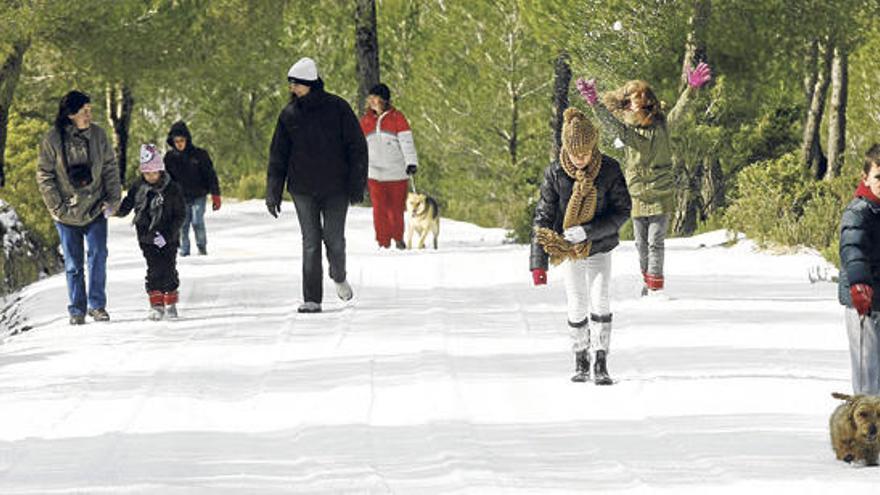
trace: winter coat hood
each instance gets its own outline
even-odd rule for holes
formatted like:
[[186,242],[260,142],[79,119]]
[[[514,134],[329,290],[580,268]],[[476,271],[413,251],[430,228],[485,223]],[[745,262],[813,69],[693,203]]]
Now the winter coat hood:
[[187,142],[184,152],[190,150],[193,146],[191,134],[185,122],[181,120],[174,123],[171,127],[168,134],[166,142],[171,149],[176,149],[174,145],[173,138],[179,136],[186,138]]

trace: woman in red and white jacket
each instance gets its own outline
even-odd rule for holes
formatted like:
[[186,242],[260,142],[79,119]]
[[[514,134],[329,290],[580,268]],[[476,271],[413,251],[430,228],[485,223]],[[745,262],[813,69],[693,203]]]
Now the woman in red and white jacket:
[[367,110],[360,123],[368,144],[369,155],[368,188],[373,208],[373,216],[376,239],[380,247],[388,248],[393,238],[398,249],[406,249],[403,239],[404,227],[404,214],[407,194],[408,176],[416,174],[418,163],[412,132],[404,115],[392,106],[389,88],[384,84],[379,83],[371,89],[367,98]]

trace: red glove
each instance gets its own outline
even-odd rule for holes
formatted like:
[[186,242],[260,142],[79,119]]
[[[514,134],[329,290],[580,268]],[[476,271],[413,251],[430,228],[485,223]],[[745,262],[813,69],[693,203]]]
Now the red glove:
[[867,284],[855,284],[850,287],[850,293],[853,306],[861,317],[870,314],[873,296],[873,290],[871,286]]
[[535,286],[544,285],[547,283],[547,279],[546,270],[539,268],[531,269],[533,277],[533,282]]
[[221,196],[217,195],[211,195],[212,203],[212,207],[213,211],[218,211],[221,207]]

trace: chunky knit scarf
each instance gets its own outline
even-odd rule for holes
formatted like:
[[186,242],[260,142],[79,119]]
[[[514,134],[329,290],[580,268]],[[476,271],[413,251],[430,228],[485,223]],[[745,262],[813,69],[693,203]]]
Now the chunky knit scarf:
[[[170,176],[166,173],[162,177],[158,183],[153,185],[143,180],[136,192],[134,209],[135,215],[133,223],[137,225],[142,225],[145,219],[149,219],[148,231],[155,231],[162,216],[163,211],[164,199],[163,193],[171,180]],[[152,198],[148,203],[148,194],[152,191],[154,194]]]
[[[594,218],[597,201],[597,191],[594,181],[598,174],[601,166],[601,154],[598,149],[594,148],[591,154],[590,163],[585,167],[579,170],[571,161],[567,153],[564,149],[560,151],[560,163],[565,173],[574,179],[571,196],[567,205],[563,222],[563,230],[573,226],[585,224]],[[550,257],[550,261],[554,266],[568,259],[574,260],[589,257],[591,248],[591,240],[576,244],[570,243],[564,239],[562,235],[549,228],[539,227],[536,231],[536,238]]]

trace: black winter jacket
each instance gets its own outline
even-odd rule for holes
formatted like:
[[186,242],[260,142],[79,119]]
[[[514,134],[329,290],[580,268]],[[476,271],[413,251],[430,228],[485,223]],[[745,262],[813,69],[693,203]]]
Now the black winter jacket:
[[283,109],[278,119],[271,144],[267,178],[267,203],[280,203],[285,182],[290,193],[324,196],[341,193],[347,194],[351,203],[362,202],[367,175],[368,163],[367,144],[357,118],[348,103],[338,96],[326,92],[320,87],[313,87],[309,94],[301,98],[296,98]]
[[[139,244],[153,244],[156,232],[160,232],[169,245],[178,246],[180,238],[180,230],[186,216],[186,207],[183,193],[179,185],[172,179],[162,192],[163,196],[162,214],[154,230],[150,230],[149,226],[152,220],[148,213],[140,216],[135,212],[135,224]],[[124,217],[136,207],[135,201],[138,189],[147,183],[141,176],[129,189],[115,216]],[[151,187],[145,199],[148,206],[157,192],[155,187]]]
[[[592,244],[590,255],[609,252],[619,244],[619,230],[629,217],[632,205],[625,179],[617,161],[603,154],[600,171],[594,181],[597,192],[597,204],[593,220],[583,225]],[[534,228],[541,227],[549,228],[561,234],[566,209],[571,196],[574,180],[562,168],[558,159],[545,169],[543,182],[540,189],[540,197],[536,206],[533,227],[530,262],[530,269],[540,268],[547,269],[548,263],[548,255],[534,237]]]
[[870,285],[873,289],[872,311],[880,311],[880,205],[863,198],[856,198],[849,203],[842,214],[840,232],[840,273],[838,283],[839,302],[843,305],[852,307],[850,292],[850,286],[861,283]]
[[[164,157],[165,169],[180,186],[185,198],[188,202],[208,194],[220,196],[221,192],[218,179],[211,159],[207,151],[192,144],[192,137],[184,121],[178,121],[172,125],[167,140],[170,150]],[[173,143],[174,136],[184,136],[187,141],[186,147],[182,152],[177,150]]]

